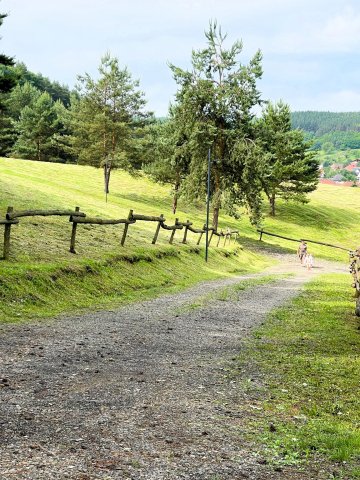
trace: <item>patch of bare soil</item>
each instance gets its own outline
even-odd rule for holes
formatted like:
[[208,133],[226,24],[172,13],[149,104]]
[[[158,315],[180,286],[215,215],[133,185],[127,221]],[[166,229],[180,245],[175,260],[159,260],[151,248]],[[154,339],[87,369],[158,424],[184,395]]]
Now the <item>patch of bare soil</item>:
[[107,311],[22,325],[0,326],[0,476],[1,480],[24,479],[44,480],[69,479],[83,480],[98,479],[192,479],[200,480],[251,479],[328,479],[327,472],[318,468],[305,472],[293,470],[276,471],[264,463],[255,446],[247,441],[244,419],[244,405],[249,404],[245,415],[251,416],[251,400],[238,382],[227,379],[226,371],[252,328],[264,320],[269,311],[285,303],[296,294],[306,280],[330,266],[323,264],[312,272],[307,272],[290,257],[282,257],[282,266],[270,269],[274,272],[291,271],[296,276],[241,292],[236,299],[226,301],[214,300],[199,308],[187,308],[199,297],[240,281],[243,277],[204,283],[182,293],[128,306],[116,311]]

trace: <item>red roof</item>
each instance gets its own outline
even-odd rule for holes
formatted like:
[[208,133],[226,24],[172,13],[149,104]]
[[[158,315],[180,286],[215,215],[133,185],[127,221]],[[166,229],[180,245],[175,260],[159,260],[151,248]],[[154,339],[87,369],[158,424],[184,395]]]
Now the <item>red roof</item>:
[[358,164],[358,162],[356,161],[351,162],[347,167],[346,165],[345,170],[350,171],[351,171],[355,168],[357,168]]
[[[333,180],[321,178],[320,180],[319,178],[319,182],[323,184],[333,185],[340,186],[352,187],[354,184],[354,182],[352,181],[347,181],[337,182]],[[358,182],[355,184],[358,186],[360,186]]]

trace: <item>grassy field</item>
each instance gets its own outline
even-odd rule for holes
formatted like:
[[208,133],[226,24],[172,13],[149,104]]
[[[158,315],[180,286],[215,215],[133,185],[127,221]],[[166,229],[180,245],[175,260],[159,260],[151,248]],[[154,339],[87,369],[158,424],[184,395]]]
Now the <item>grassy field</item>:
[[[68,253],[72,225],[66,217],[30,217],[21,219],[21,224],[12,228],[10,261],[0,262],[0,322],[22,320],[32,316],[46,316],[87,307],[110,307],[131,301],[144,299],[161,293],[175,291],[200,281],[238,273],[257,271],[272,263],[266,256],[244,249],[238,244],[210,250],[208,264],[204,263],[204,246],[196,247],[197,235],[188,233],[189,246],[181,245],[182,232],[178,232],[173,246],[168,243],[170,232],[161,229],[158,244],[154,246],[151,242],[157,224],[146,222],[130,225],[125,247],[119,245],[124,226],[78,225],[76,255]],[[46,209],[71,209],[78,205],[89,216],[98,216],[104,218],[122,218],[127,216],[130,208],[136,213],[151,215],[165,214],[168,224],[174,224],[175,216],[170,214],[171,200],[170,189],[155,184],[144,178],[135,178],[121,172],[114,172],[110,186],[111,193],[106,204],[102,186],[102,172],[93,168],[8,159],[0,159],[0,216],[5,215],[7,206],[11,205],[16,210],[41,208]],[[198,228],[204,224],[204,209],[183,207],[178,214],[180,219],[190,218]],[[232,220],[224,217],[222,226],[240,227]]]
[[[268,250],[295,252],[297,243],[264,236],[262,242],[244,214],[240,221],[221,215],[220,228],[239,228],[240,238],[236,245],[223,248],[210,248],[209,263],[204,263],[204,245],[196,246],[197,235],[189,234],[189,245],[181,245],[182,233],[178,232],[173,246],[168,244],[169,232],[161,230],[157,246],[151,244],[156,224],[141,222],[130,226],[125,248],[119,245],[124,226],[100,226],[78,225],[76,255],[69,253],[71,225],[67,218],[47,217],[24,218],[12,230],[11,259],[0,263],[0,322],[24,321],[31,317],[42,317],[87,308],[115,308],[121,304],[179,290],[199,281],[242,273],[260,271],[273,262],[267,254]],[[331,275],[308,285],[305,292],[290,305],[275,312],[267,323],[258,330],[237,365],[242,370],[248,357],[256,361],[246,369],[260,371],[267,380],[260,389],[254,392],[254,382],[247,382],[253,409],[248,430],[256,435],[256,441],[270,461],[282,465],[326,458],[335,465],[336,475],[330,478],[360,478],[359,454],[360,450],[360,405],[358,399],[360,364],[358,358],[360,339],[353,313],[350,284],[350,277]],[[134,178],[122,172],[114,172],[110,184],[111,193],[106,204],[102,183],[102,172],[93,168],[8,159],[0,159],[0,217],[4,216],[9,204],[17,210],[33,208],[51,209],[80,207],[87,215],[108,218],[126,217],[131,208],[136,213],[152,215],[164,214],[168,224],[174,224],[175,217],[171,212],[171,192],[169,187],[156,185],[144,177]],[[267,217],[265,207],[264,230],[296,238],[306,238],[341,245],[352,250],[360,244],[360,189],[322,185],[310,196],[310,204],[300,205],[279,201],[276,218]],[[180,201],[178,215],[180,221],[190,219],[197,228],[204,224],[204,205],[188,206]],[[347,252],[309,244],[313,256],[348,262]],[[264,284],[274,279],[269,276],[248,281],[248,285]],[[225,289],[218,294],[225,300],[232,294],[231,289]],[[193,304],[188,308],[197,308],[202,305]],[[246,403],[238,408],[249,408]]]
[[[154,247],[151,242],[155,229],[155,223],[141,222],[129,226],[129,232],[124,249],[119,244],[124,226],[78,225],[76,256],[69,253],[71,225],[67,217],[34,217],[22,218],[20,224],[12,228],[10,262],[0,262],[1,302],[3,310],[0,319],[13,319],[15,314],[22,318],[40,311],[49,314],[93,304],[100,305],[139,298],[142,292],[147,295],[173,288],[182,288],[197,281],[242,272],[261,270],[270,262],[266,255],[268,247],[293,252],[297,249],[296,243],[263,236],[264,242],[258,243],[258,235],[244,214],[239,221],[222,214],[219,228],[236,228],[241,232],[238,244],[224,249],[211,247],[208,265],[203,262],[204,239],[200,248],[196,247],[197,235],[189,233],[189,246],[181,245],[182,232],[176,232],[174,247],[168,244],[169,232],[161,229],[158,244]],[[78,206],[89,216],[108,218],[125,218],[131,208],[136,213],[151,215],[165,214],[167,224],[174,224],[175,218],[171,211],[171,188],[153,183],[143,176],[133,177],[121,171],[113,172],[110,185],[110,194],[106,204],[103,189],[102,171],[89,167],[0,158],[0,216],[4,217],[7,206],[12,205],[15,210],[40,208],[47,209],[71,209]],[[279,234],[298,238],[305,237],[353,248],[358,245],[360,233],[360,215],[358,208],[360,193],[358,189],[322,185],[311,196],[311,203],[303,206],[279,201],[277,217],[264,217],[264,228]],[[205,219],[204,205],[189,206],[180,201],[177,216],[181,220],[191,219],[196,227],[201,227]],[[347,253],[311,245],[313,255],[347,262]],[[54,289],[57,293],[58,306],[51,301]],[[86,294],[85,283],[89,283],[90,293]],[[77,291],[76,299],[72,300],[72,291]],[[164,277],[159,274],[161,268],[165,268]],[[83,272],[96,272],[87,277]]]
[[[339,274],[320,277],[306,286],[305,291],[289,305],[274,312],[268,322],[256,331],[243,352],[238,364],[240,370],[260,373],[261,382],[248,383],[250,401],[255,408],[247,429],[254,432],[257,443],[262,443],[261,454],[266,456],[269,462],[282,466],[309,462],[322,464],[324,457],[330,463],[329,478],[360,479],[360,410],[359,391],[360,361],[359,357],[360,339],[358,323],[353,314],[353,304],[349,292],[347,276]],[[251,365],[246,364],[251,357]]]

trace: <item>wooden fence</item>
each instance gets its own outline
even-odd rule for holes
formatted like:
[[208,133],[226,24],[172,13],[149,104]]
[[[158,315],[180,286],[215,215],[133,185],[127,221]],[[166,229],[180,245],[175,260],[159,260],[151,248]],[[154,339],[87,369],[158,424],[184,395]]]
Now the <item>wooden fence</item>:
[[[8,260],[10,252],[11,227],[20,223],[18,219],[24,217],[45,216],[62,216],[69,217],[72,227],[69,252],[76,253],[76,236],[78,232],[78,224],[105,225],[111,225],[124,224],[124,228],[120,243],[123,247],[128,233],[129,226],[139,221],[153,222],[157,224],[154,236],[151,243],[155,245],[161,228],[171,232],[168,243],[172,244],[177,230],[184,230],[183,237],[181,243],[186,244],[188,231],[199,234],[197,245],[199,245],[203,235],[206,231],[206,224],[200,229],[193,228],[193,223],[188,220],[181,223],[177,217],[174,225],[166,225],[166,220],[162,213],[160,216],[150,216],[139,214],[135,214],[131,209],[127,218],[117,219],[106,219],[95,217],[89,217],[77,207],[73,210],[34,210],[14,211],[14,208],[9,206],[4,220],[0,220],[0,225],[4,225],[4,238],[3,259]],[[238,231],[227,228],[225,232],[221,231],[218,232],[214,227],[208,227],[210,234],[208,241],[208,247],[214,235],[218,237],[217,246],[219,245],[221,238],[224,238],[223,246],[230,242],[233,234],[235,243],[239,232]]]
[[339,246],[327,243],[317,241],[303,238],[301,239],[296,239],[268,232],[261,229],[257,229],[257,232],[261,234],[259,240],[261,241],[263,235],[267,235],[287,240],[291,241],[298,242],[304,241],[308,243],[312,243],[329,247],[343,250],[349,252],[349,249]]

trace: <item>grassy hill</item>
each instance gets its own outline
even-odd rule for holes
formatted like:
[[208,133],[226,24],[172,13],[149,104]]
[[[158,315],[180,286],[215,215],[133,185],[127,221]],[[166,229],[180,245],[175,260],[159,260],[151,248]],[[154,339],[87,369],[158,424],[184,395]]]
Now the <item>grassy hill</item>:
[[[178,231],[172,246],[168,243],[170,232],[161,229],[158,244],[151,245],[156,223],[140,222],[130,226],[125,248],[119,245],[124,226],[78,225],[76,255],[69,253],[69,245],[72,225],[66,217],[27,217],[21,219],[20,224],[12,228],[11,243],[11,256],[9,261],[0,261],[0,322],[26,318],[33,315],[45,316],[84,307],[107,307],[179,289],[199,281],[242,272],[256,271],[271,263],[266,257],[254,252],[241,250],[238,244],[210,250],[208,264],[204,263],[204,247],[196,247],[197,236],[189,233],[189,245],[180,245],[183,233]],[[169,188],[159,186],[142,177],[134,178],[120,171],[113,174],[110,187],[111,191],[106,204],[102,183],[102,172],[94,168],[9,159],[0,159],[0,215],[3,219],[8,205],[12,205],[15,210],[30,209],[72,209],[77,205],[89,216],[98,216],[104,218],[123,218],[127,216],[130,208],[136,213],[151,215],[164,214],[170,226],[175,222],[175,216],[170,213],[171,199]],[[204,224],[204,208],[184,208],[177,214],[181,220],[191,219],[198,228]],[[236,222],[224,217],[223,226],[236,227]]]
[[[204,245],[196,247],[197,236],[189,233],[189,245],[180,245],[183,232],[176,232],[174,246],[168,244],[169,233],[161,229],[158,244],[153,246],[151,242],[155,229],[155,223],[143,222],[130,225],[125,247],[119,245],[124,226],[78,225],[76,256],[69,253],[71,225],[66,217],[24,217],[12,230],[10,262],[0,261],[0,321],[22,318],[35,314],[49,315],[71,309],[92,306],[101,306],[143,298],[162,292],[180,288],[198,281],[241,272],[260,270],[271,261],[266,254],[266,247],[271,245],[292,252],[298,247],[295,243],[268,237],[259,246],[258,235],[244,214],[240,221],[221,215],[220,228],[238,228],[241,233],[238,244],[223,248],[211,247],[208,265],[204,261]],[[130,208],[136,213],[151,215],[164,214],[168,224],[174,224],[175,217],[171,212],[171,187],[160,186],[141,176],[134,178],[123,172],[113,172],[110,187],[110,194],[106,204],[102,182],[102,172],[91,167],[56,164],[0,158],[0,217],[4,217],[7,206],[12,205],[15,210],[40,208],[47,209],[80,207],[87,215],[109,218],[126,218]],[[360,241],[360,215],[358,208],[360,193],[358,189],[322,185],[311,196],[311,202],[304,206],[279,202],[277,218],[264,218],[264,228],[281,235],[308,238],[342,245],[350,249],[356,247]],[[196,227],[202,227],[205,217],[204,205],[188,206],[180,202],[177,217],[181,220],[191,219]],[[311,245],[314,255],[347,262],[346,252]]]

